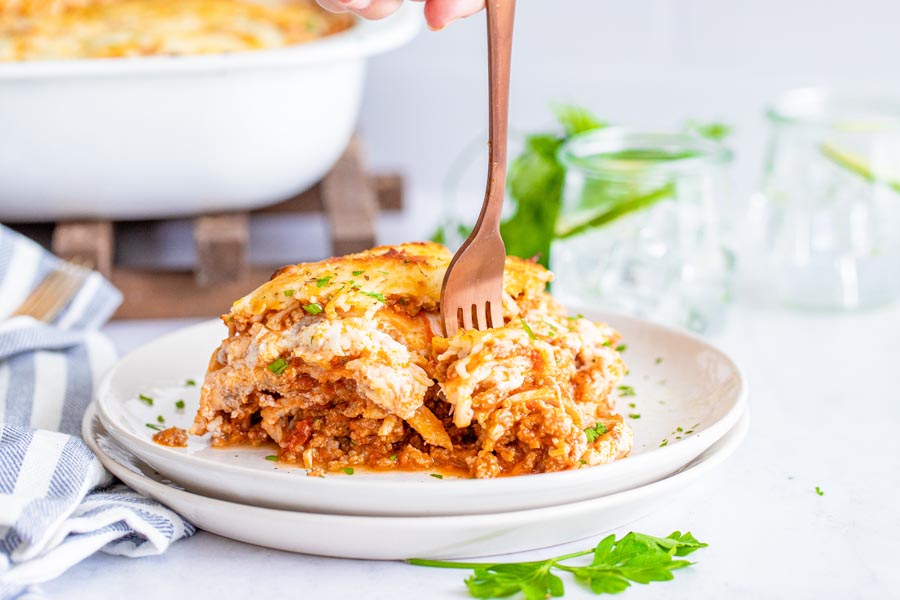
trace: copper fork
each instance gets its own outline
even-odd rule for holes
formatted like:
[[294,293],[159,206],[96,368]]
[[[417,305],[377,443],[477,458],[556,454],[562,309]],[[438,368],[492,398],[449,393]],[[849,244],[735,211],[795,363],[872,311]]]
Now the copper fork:
[[19,316],[30,316],[39,321],[50,323],[77,293],[90,271],[80,264],[62,261],[50,274],[45,277],[10,317]]
[[453,258],[444,277],[441,296],[441,318],[445,336],[452,336],[460,329],[484,329],[503,326],[502,305],[503,276],[506,254],[500,231],[500,222],[506,179],[509,94],[511,54],[515,7],[515,0],[487,0],[486,5],[488,31],[489,95],[489,172],[484,202],[478,219],[472,232]]

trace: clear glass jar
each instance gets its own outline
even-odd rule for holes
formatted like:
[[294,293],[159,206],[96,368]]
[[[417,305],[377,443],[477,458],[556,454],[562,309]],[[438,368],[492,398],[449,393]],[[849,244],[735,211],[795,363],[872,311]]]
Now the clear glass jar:
[[854,309],[886,304],[900,296],[900,99],[853,93],[840,93],[817,89],[802,89],[786,93],[768,109],[771,135],[762,187],[751,201],[751,255],[756,260],[755,279],[789,306],[818,309]]
[[731,211],[726,168],[732,158],[728,150],[719,144],[686,134],[637,132],[621,129],[606,129],[574,137],[561,147],[559,157],[566,170],[563,201],[551,254],[551,266],[556,275],[552,291],[564,301],[627,312],[686,327],[701,333],[711,333],[722,326],[733,283],[734,255],[726,243],[728,236],[727,218]]

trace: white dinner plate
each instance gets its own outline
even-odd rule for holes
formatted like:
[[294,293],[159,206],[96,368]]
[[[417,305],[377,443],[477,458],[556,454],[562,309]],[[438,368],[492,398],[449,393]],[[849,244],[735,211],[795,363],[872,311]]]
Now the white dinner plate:
[[[622,352],[631,372],[622,383],[634,389],[634,395],[619,397],[618,406],[635,430],[635,446],[630,456],[610,464],[564,472],[481,480],[431,477],[427,472],[336,473],[323,478],[307,476],[305,470],[265,459],[276,452],[274,447],[211,448],[207,437],[191,437],[187,448],[169,448],[152,442],[153,427],[171,426],[188,427],[198,406],[199,388],[210,356],[227,332],[220,322],[206,322],[157,339],[122,358],[101,383],[97,394],[100,418],[113,437],[168,478],[192,492],[258,506],[339,514],[420,516],[513,511],[579,501],[619,492],[661,479],[677,470],[714,444],[734,426],[743,410],[747,389],[740,370],[728,356],[705,341],[689,334],[634,318],[582,310],[588,318],[608,321],[622,333],[627,349]],[[199,385],[184,385],[190,379]]]
[[747,432],[750,417],[745,413],[731,431],[674,475],[651,484],[596,499],[537,509],[501,513],[427,517],[390,517],[339,515],[279,510],[239,504],[202,496],[178,489],[139,458],[118,444],[105,430],[92,405],[83,421],[83,437],[105,466],[130,487],[165,504],[202,529],[237,540],[276,549],[335,557],[386,560],[413,558],[448,559],[505,554],[551,546],[586,538],[623,525],[652,512],[657,506],[671,501],[672,496],[720,464],[737,448]]

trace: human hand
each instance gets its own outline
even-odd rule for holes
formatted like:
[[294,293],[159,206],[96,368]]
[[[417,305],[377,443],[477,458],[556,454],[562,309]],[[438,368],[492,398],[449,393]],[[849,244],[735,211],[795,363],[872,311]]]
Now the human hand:
[[[441,29],[458,19],[470,16],[484,8],[485,0],[413,0],[426,3],[424,11],[427,24],[433,30]],[[333,12],[351,12],[367,19],[381,19],[391,14],[401,6],[404,0],[316,0],[322,7]]]

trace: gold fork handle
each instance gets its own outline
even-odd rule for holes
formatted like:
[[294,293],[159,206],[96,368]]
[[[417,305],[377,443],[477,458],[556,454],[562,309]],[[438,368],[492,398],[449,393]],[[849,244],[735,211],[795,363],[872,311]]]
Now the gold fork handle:
[[484,204],[474,230],[499,231],[499,227],[506,181],[508,122],[511,58],[515,8],[515,0],[487,0],[486,5],[488,33],[489,103],[489,169],[487,186]]

